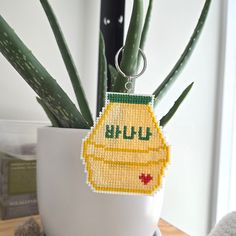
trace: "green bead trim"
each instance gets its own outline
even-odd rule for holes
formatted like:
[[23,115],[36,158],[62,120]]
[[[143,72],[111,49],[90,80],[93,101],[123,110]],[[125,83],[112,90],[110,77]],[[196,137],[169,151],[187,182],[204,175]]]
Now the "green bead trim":
[[121,103],[138,104],[148,104],[152,102],[152,96],[132,95],[117,93],[109,93],[107,94],[107,98],[110,102]]

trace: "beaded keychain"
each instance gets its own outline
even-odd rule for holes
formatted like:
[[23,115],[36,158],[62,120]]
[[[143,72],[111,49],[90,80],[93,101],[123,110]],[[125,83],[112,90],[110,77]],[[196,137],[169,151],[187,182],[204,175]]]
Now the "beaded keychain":
[[140,48],[140,52],[144,60],[144,65],[142,71],[136,75],[127,76],[120,68],[118,62],[119,53],[123,50],[123,46],[117,53],[115,59],[115,65],[118,71],[123,77],[127,78],[126,88],[128,93],[118,93],[108,92],[106,95],[106,104],[99,116],[96,123],[89,133],[87,137],[83,142],[83,148],[82,157],[86,166],[87,178],[88,183],[94,191],[112,193],[152,195],[160,188],[165,169],[169,161],[169,147],[166,143],[164,137],[154,114],[153,107],[153,96],[130,94],[132,90],[132,81],[142,75],[146,68],[146,57]]

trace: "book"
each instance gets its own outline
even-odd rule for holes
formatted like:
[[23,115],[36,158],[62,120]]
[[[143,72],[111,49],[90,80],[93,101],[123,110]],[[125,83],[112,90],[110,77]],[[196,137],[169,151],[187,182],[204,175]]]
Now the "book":
[[37,196],[36,189],[36,160],[24,160],[17,158],[13,155],[5,152],[0,152],[0,215],[1,219],[8,219],[38,214]]

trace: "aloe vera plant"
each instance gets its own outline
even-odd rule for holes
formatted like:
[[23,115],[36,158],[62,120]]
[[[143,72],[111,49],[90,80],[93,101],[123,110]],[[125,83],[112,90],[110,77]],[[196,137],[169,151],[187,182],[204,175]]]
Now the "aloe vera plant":
[[[11,64],[38,95],[37,100],[44,110],[54,127],[77,128],[87,129],[93,125],[93,120],[86,96],[81,84],[80,78],[66,43],[64,37],[52,8],[47,0],[40,0],[42,6],[45,12],[59,48],[74,90],[79,109],[76,106],[52,76],[47,71],[17,35],[4,19],[0,15],[0,51]],[[143,14],[143,0],[134,0],[131,18],[122,56],[120,66],[122,70],[128,75],[136,74],[141,60],[140,56],[139,49],[144,49],[146,39],[148,34],[153,6],[153,0],[149,0],[149,5],[144,19]],[[211,0],[206,0],[197,24],[189,41],[181,56],[171,71],[156,90],[152,93],[155,97],[155,106],[158,106],[158,101],[162,99],[165,94],[174,83],[190,57],[201,33],[210,7]],[[112,84],[110,91],[126,93],[125,85],[128,80],[120,75],[112,65],[107,65],[104,40],[102,34],[100,34],[99,53],[99,95],[97,109],[97,116],[105,103],[105,95],[107,91],[107,82],[108,70],[110,73]],[[192,82],[181,94],[169,111],[160,121],[161,126],[165,126],[173,116],[191,89],[193,84]],[[134,80],[132,87],[134,93]]]

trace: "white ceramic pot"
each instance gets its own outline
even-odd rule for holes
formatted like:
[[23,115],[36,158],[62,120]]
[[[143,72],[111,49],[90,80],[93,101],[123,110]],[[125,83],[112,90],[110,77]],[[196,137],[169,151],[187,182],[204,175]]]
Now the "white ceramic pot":
[[160,215],[163,197],[163,190],[161,190],[153,196],[106,194],[93,192],[86,182],[86,178],[85,167],[81,158],[81,146],[82,142],[89,130],[53,128],[42,128],[38,130],[38,159],[37,172],[39,209],[42,220],[43,226],[47,236],[139,236],[152,236],[156,229]]

